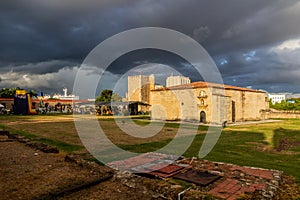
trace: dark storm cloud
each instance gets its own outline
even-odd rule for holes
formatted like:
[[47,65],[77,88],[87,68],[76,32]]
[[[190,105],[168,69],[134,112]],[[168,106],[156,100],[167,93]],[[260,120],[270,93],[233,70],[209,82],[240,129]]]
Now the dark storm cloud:
[[[115,61],[106,69],[112,73],[117,74],[125,74],[128,70],[141,65],[146,64],[157,63],[169,66],[173,68],[183,75],[188,76],[197,75],[198,73],[190,63],[183,58],[173,53],[161,50],[153,49],[145,49],[141,50],[138,50],[127,53],[115,60]],[[134,71],[132,75],[136,75]],[[188,68],[189,70],[186,69]]]
[[91,49],[105,38],[120,31],[117,21],[118,16],[114,16],[111,3],[100,1],[103,3],[97,3],[97,1],[82,3],[82,1],[36,1],[30,0],[28,1],[9,1],[6,5],[2,5],[0,9],[2,8],[0,22],[1,27],[0,40],[0,44],[5,47],[5,55],[1,54],[0,59],[12,61],[18,60],[25,61],[39,61],[47,59],[54,59],[73,58],[82,59]]
[[[268,21],[262,24],[264,17],[268,16],[273,17],[273,13],[278,13],[278,9],[288,6],[293,1],[282,3],[279,1],[270,0],[262,1],[258,0],[244,1],[242,4],[235,0],[219,1],[165,1],[161,2],[145,1],[54,1],[44,1],[31,0],[27,1],[8,1],[7,5],[2,5],[1,19],[1,44],[6,47],[5,52],[6,55],[1,54],[1,59],[15,59],[28,60],[33,59],[40,60],[47,59],[76,58],[82,58],[97,44],[113,34],[126,29],[143,26],[160,26],[174,29],[193,36],[201,42],[207,38],[207,48],[218,49],[223,48],[241,48],[243,43],[239,41],[244,39],[247,46],[247,39],[252,34],[247,34],[248,31],[253,31],[260,26],[264,26],[267,33],[261,33],[263,36],[271,32],[264,40],[270,40],[270,36],[277,35],[273,31],[279,25]],[[256,14],[263,15],[259,19],[255,21]],[[258,44],[263,44],[263,41],[257,41]],[[243,22],[248,19],[248,25]],[[241,45],[236,45],[236,39]],[[224,34],[226,39],[221,40]],[[282,24],[286,24],[283,18]],[[295,26],[298,30],[300,26]],[[287,27],[291,32],[291,27]],[[203,35],[199,38],[199,33]],[[218,44],[222,41],[222,45]],[[283,33],[286,38],[286,33]],[[251,22],[252,17],[254,21]]]
[[224,81],[228,84],[238,85],[246,87],[247,86],[252,86],[257,89],[263,89],[272,92],[284,92],[288,91],[293,92],[300,92],[299,84],[300,72],[300,65],[299,67],[300,59],[300,49],[296,50],[290,50],[286,49],[281,51],[277,51],[273,49],[265,48],[256,50],[254,57],[247,57],[247,55],[245,60],[245,54],[240,53],[238,54],[229,55],[227,58],[229,60],[227,64],[221,65],[219,67],[221,72],[224,77]]
[[[66,67],[78,66],[84,58],[94,47],[107,38],[115,34],[128,29],[146,26],[164,27],[179,31],[192,37],[203,45],[216,62],[224,78],[225,83],[243,86],[255,86],[278,91],[281,83],[282,88],[286,88],[283,83],[289,82],[291,84],[297,83],[299,66],[297,58],[299,52],[291,51],[291,56],[271,49],[288,40],[300,38],[300,3],[295,0],[247,0],[243,1],[237,0],[218,1],[214,0],[188,0],[184,1],[174,0],[157,1],[145,0],[132,0],[128,1],[114,0],[89,0],[85,1],[77,0],[73,1],[67,0],[30,0],[24,1],[18,0],[2,1],[0,5],[0,71],[3,76],[12,70],[22,76],[26,74],[47,74],[65,72]],[[179,69],[194,80],[199,76],[193,77],[194,73],[186,62],[171,54],[163,54],[144,51],[125,56],[116,61],[109,69],[111,73],[120,75],[139,63],[150,63],[154,62],[170,65]],[[264,73],[277,78],[273,78],[263,75]]]
[[38,74],[42,74],[54,72],[58,72],[60,69],[68,67],[72,67],[78,65],[79,67],[79,64],[78,63],[66,60],[52,60],[48,61],[45,61],[33,63],[18,64],[8,65],[6,67],[0,68],[0,72],[4,73],[8,71],[18,72],[29,73]]

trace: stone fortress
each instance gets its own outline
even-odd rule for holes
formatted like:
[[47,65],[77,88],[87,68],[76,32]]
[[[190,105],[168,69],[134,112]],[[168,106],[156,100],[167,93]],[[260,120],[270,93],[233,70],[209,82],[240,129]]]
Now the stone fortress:
[[[189,78],[181,76],[172,76],[168,77],[166,83],[167,87],[159,87],[155,85],[155,79],[154,75],[146,76],[144,75],[128,76],[128,86],[127,101],[136,101],[149,105],[152,119],[159,120],[174,120],[191,121],[205,123],[214,123],[219,124],[225,122],[232,123],[244,121],[253,121],[267,119],[265,111],[269,109],[269,103],[266,96],[266,92],[252,89],[214,83],[202,82],[193,82],[191,83]],[[139,109],[143,109],[141,106]]]

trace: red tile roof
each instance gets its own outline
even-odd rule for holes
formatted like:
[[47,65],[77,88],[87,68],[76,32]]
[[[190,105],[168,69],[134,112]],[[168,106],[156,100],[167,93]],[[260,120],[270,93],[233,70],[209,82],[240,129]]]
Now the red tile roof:
[[234,86],[222,84],[213,83],[205,82],[193,82],[193,83],[182,85],[174,86],[166,88],[161,88],[153,90],[154,91],[174,90],[190,89],[199,88],[213,87],[214,88],[223,88],[227,90],[236,90],[243,91],[256,92],[265,93],[265,92],[258,90],[257,90],[246,88]]

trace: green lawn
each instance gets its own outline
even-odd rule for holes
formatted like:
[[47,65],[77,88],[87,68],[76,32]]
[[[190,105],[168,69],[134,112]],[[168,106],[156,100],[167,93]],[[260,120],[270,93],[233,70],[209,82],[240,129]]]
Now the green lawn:
[[[272,123],[256,124],[237,126],[229,126],[224,129],[217,143],[213,149],[204,159],[221,162],[280,170],[295,177],[298,183],[300,183],[300,119],[288,119]],[[35,140],[56,146],[61,150],[69,153],[73,152],[85,154],[88,152],[82,150],[83,146],[78,138],[74,124],[69,115],[61,115],[57,116],[0,116],[0,128],[7,129],[13,132]],[[134,152],[146,152],[158,150],[173,141],[172,138],[180,125],[176,123],[166,123],[163,130],[157,138],[153,138],[153,142],[134,143],[138,140],[132,137],[128,138],[133,142],[124,143],[124,140],[116,145],[126,150]],[[204,132],[208,129],[206,126],[198,126],[186,124],[181,127],[188,131],[194,129],[198,129],[198,133],[189,147],[183,155],[189,157],[197,156],[205,136]],[[115,136],[114,130],[119,137],[126,137],[119,134],[114,120],[110,118],[99,118],[99,121],[103,121],[103,125],[106,130],[110,130],[111,137]],[[136,118],[131,122],[126,118],[117,120],[127,120],[126,123],[133,123],[143,126],[148,124],[147,118],[140,119]],[[176,149],[184,148],[186,144],[184,139],[189,139],[190,135],[176,140]],[[174,150],[170,149],[164,152],[174,154]],[[108,148],[107,152],[112,158],[118,155],[110,155]],[[168,137],[162,135],[168,134],[172,132]]]
[[[265,168],[271,169],[275,169],[283,171],[287,174],[295,177],[298,183],[300,183],[300,120],[290,119],[292,120],[285,120],[281,122],[273,123],[229,127],[224,129],[217,143],[213,149],[204,159],[220,162],[224,162],[242,165]],[[143,152],[154,151],[168,144],[172,140],[164,140],[166,141],[148,143],[140,145],[123,145],[121,148],[135,152]],[[185,152],[184,156],[191,157],[196,156],[197,158],[202,143],[204,139],[205,135],[197,135],[189,149]],[[276,148],[282,140],[288,140],[291,145],[286,145],[288,147],[281,151],[277,151]],[[270,134],[272,131],[272,141],[267,141]],[[173,152],[165,152],[169,154]]]

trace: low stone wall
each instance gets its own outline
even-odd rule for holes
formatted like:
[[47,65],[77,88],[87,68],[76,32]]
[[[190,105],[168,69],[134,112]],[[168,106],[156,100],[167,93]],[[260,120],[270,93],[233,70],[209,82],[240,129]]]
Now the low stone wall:
[[300,111],[272,111],[268,112],[269,117],[267,118],[300,118]]

